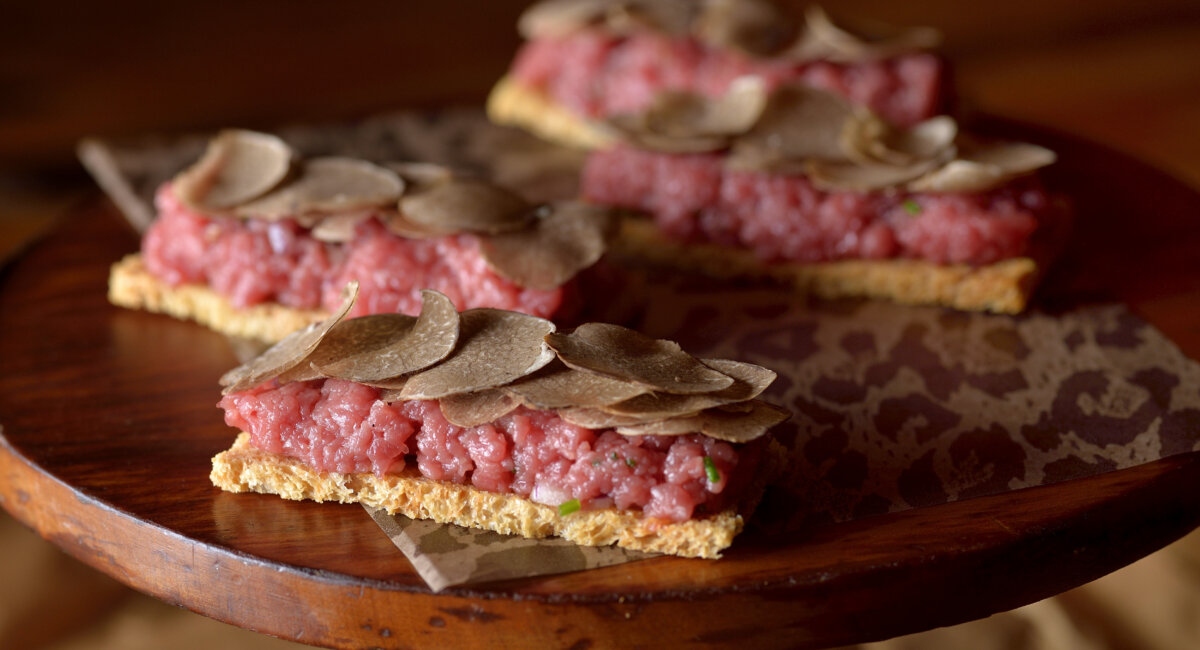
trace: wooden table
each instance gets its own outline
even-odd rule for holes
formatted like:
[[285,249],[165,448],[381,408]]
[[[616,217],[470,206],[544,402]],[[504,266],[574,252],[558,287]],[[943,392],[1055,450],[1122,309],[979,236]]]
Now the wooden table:
[[[343,646],[488,643],[553,645],[674,642],[697,644],[736,640],[763,645],[816,647],[882,638],[968,620],[1037,600],[1091,580],[1163,546],[1200,524],[1200,454],[1194,453],[1080,480],[806,530],[790,540],[749,533],[718,563],[666,557],[575,574],[459,588],[433,595],[371,520],[359,508],[222,494],[207,483],[208,458],[229,444],[230,432],[215,413],[216,378],[235,362],[224,338],[191,324],[109,306],[104,299],[107,265],[137,246],[134,235],[105,203],[92,203],[80,209],[48,240],[20,260],[0,283],[0,498],[12,514],[83,561],[141,590],[235,625],[312,643]],[[1046,300],[1105,290],[1136,308],[1154,306],[1152,319],[1193,356],[1200,356],[1200,313],[1186,309],[1200,298],[1200,223],[1186,218],[1200,212],[1200,195],[1155,171],[1098,147],[1042,134],[1063,155],[1058,178],[1076,196],[1089,223],[1043,294]],[[1155,196],[1155,210],[1147,213],[1140,197]]]
[[[517,639],[559,646],[616,639],[689,640],[697,644],[756,641],[818,646],[884,637],[975,618],[1064,590],[1118,568],[1184,534],[1198,523],[1197,459],[1187,456],[1073,483],[817,529],[804,539],[783,544],[750,537],[716,565],[664,559],[589,572],[429,595],[389,542],[357,509],[215,495],[207,487],[203,460],[228,444],[227,430],[212,423],[215,377],[233,362],[223,341],[185,324],[109,309],[102,301],[103,267],[135,245],[108,205],[91,201],[70,215],[75,231],[61,232],[4,276],[0,291],[0,498],[17,517],[92,566],[165,600],[242,626],[309,642],[352,646],[491,643]],[[464,23],[430,12],[439,34],[455,23],[472,49],[427,37],[405,47],[410,57],[422,47],[458,55],[434,56],[436,75],[419,76],[421,66],[393,66],[378,44],[388,25],[412,34],[400,15],[343,14],[331,36],[312,11],[287,18],[269,39],[292,56],[303,50],[296,40],[321,34],[345,45],[343,60],[366,56],[362,77],[374,94],[322,75],[300,93],[294,67],[275,73],[280,82],[263,93],[259,67],[248,66],[198,88],[192,79],[209,67],[203,56],[170,48],[148,57],[171,27],[192,45],[229,10],[223,5],[55,22],[51,11],[29,2],[21,11],[43,29],[16,30],[5,43],[24,56],[0,56],[0,79],[21,79],[0,137],[0,166],[22,172],[62,165],[78,135],[345,116],[409,102],[478,99],[515,40],[494,31],[519,3],[496,3]],[[968,103],[990,111],[1102,140],[1200,186],[1200,22],[1194,2],[1006,3],[1002,9],[939,1],[892,3],[862,0],[837,7],[902,23],[929,22],[944,27]],[[1104,154],[1076,161],[1115,201],[1085,247],[1098,261],[1091,283],[1124,299],[1195,358],[1200,357],[1200,248],[1195,229],[1200,201],[1182,185],[1119,156]],[[225,34],[234,48],[225,65],[252,50],[254,26],[271,12],[265,8]],[[77,67],[81,55],[119,39],[141,43],[141,49],[112,49],[105,69]],[[150,368],[128,363],[133,349],[158,351],[165,364]],[[1135,230],[1117,217],[1138,214]]]

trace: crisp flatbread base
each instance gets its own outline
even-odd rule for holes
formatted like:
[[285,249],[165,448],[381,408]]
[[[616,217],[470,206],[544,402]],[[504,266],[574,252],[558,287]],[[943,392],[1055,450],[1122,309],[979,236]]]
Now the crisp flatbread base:
[[903,259],[873,260],[846,260],[818,263],[783,263],[763,264],[751,251],[712,244],[686,244],[665,238],[647,218],[627,217],[622,220],[621,234],[614,245],[614,252],[666,266],[700,272],[711,277],[763,279],[789,286],[800,292],[826,298],[846,298],[861,297],[885,299],[904,304],[939,305],[966,311],[987,311],[999,313],[1018,313],[1024,310],[1040,274],[1038,265],[1032,258],[1015,258],[980,267],[965,265],[939,265],[919,260]]
[[227,299],[206,286],[189,284],[172,287],[153,275],[146,269],[140,254],[130,254],[113,265],[110,270],[108,297],[111,303],[125,308],[145,310],[199,323],[223,334],[271,343],[277,342],[292,332],[310,324],[326,319],[329,314],[322,310],[305,310],[290,308],[274,303],[265,303],[244,309],[233,306]]
[[[763,263],[747,250],[711,244],[684,244],[662,237],[648,219],[626,218],[615,247],[619,252],[667,266],[697,271],[716,277],[769,279],[781,282],[803,292],[827,298],[860,297],[886,299],[905,304],[932,304],[968,311],[1018,313],[1024,310],[1042,272],[1036,259],[1021,257],[983,266],[937,264],[920,260],[849,260],[815,263]],[[526,88],[505,77],[494,86],[487,103],[488,117],[496,123],[525,129],[545,139],[570,146],[592,149],[612,145],[614,138],[601,124],[582,120],[540,93]]]
[[521,128],[543,139],[562,145],[591,150],[605,148],[616,143],[618,139],[600,123],[584,121],[543,94],[529,90],[507,77],[503,77],[493,87],[486,102],[486,111],[489,119],[496,124]]
[[[242,432],[230,449],[215,456],[210,477],[215,486],[233,493],[252,492],[277,495],[286,499],[366,504],[394,514],[533,538],[557,536],[581,545],[602,546],[614,544],[631,550],[703,558],[717,558],[743,528],[743,515],[731,509],[702,519],[676,523],[647,518],[636,512],[611,509],[580,511],[561,517],[556,508],[536,503],[518,495],[487,492],[467,485],[430,480],[411,472],[380,477],[372,473],[322,473],[292,458],[262,451],[251,446],[249,434]],[[778,469],[782,447],[771,449],[768,476]],[[765,485],[765,480],[751,490],[757,499]]]

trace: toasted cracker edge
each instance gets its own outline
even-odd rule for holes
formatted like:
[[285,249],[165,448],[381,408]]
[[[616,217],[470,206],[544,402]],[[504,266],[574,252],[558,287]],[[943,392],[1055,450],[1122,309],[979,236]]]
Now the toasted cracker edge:
[[[744,526],[743,515],[732,509],[704,518],[674,523],[644,517],[635,512],[613,509],[587,510],[560,517],[557,508],[536,503],[518,495],[487,492],[467,485],[432,480],[412,474],[376,476],[372,473],[321,473],[294,459],[252,448],[249,434],[241,432],[231,448],[214,456],[210,478],[215,486],[233,493],[251,492],[273,494],[289,500],[310,500],[319,502],[360,503],[383,509],[389,513],[532,538],[557,536],[580,545],[597,546],[613,545],[637,551],[716,559]],[[741,505],[744,512],[751,512],[766,485],[767,478],[775,475],[782,465],[783,448],[773,443],[759,482],[750,489],[755,502]]]
[[495,124],[520,128],[530,132],[546,140],[562,145],[585,149],[601,149],[612,145],[618,140],[599,123],[586,121],[554,102],[546,95],[525,88],[510,78],[504,77],[495,84],[487,99],[486,110],[489,119]]
[[1032,258],[1015,258],[980,267],[965,265],[940,265],[920,260],[902,259],[872,260],[847,260],[817,263],[762,263],[751,251],[710,244],[679,243],[662,236],[647,218],[628,216],[622,219],[621,234],[614,247],[615,253],[670,267],[700,272],[713,277],[765,279],[785,284],[801,292],[825,298],[869,297],[916,305],[938,305],[966,311],[987,311],[999,313],[1019,313],[1026,307],[1039,275],[1039,266]]
[[320,310],[303,310],[286,307],[275,303],[266,303],[243,309],[236,308],[225,298],[206,286],[189,284],[172,287],[155,277],[146,269],[140,254],[129,254],[110,268],[108,300],[116,306],[165,314],[184,320],[191,320],[224,334],[274,343],[280,340],[290,333],[311,323],[321,321],[329,314]]

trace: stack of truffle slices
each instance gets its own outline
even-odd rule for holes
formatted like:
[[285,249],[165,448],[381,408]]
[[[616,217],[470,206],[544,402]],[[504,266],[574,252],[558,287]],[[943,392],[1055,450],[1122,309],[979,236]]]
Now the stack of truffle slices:
[[579,275],[601,260],[616,225],[609,209],[572,201],[534,205],[514,193],[491,183],[427,163],[377,163],[346,157],[301,157],[277,136],[249,131],[225,130],[213,138],[202,157],[157,190],[157,217],[143,238],[141,250],[116,263],[110,272],[109,299],[115,304],[196,321],[226,334],[273,342],[302,327],[325,318],[340,304],[339,292],[350,280],[360,282],[361,294],[352,315],[389,312],[415,314],[420,310],[422,289],[433,288],[448,296],[459,308],[488,307],[516,310],[567,322],[579,316],[582,301]]
[[[1055,153],[1031,144],[985,140],[962,133],[953,117],[935,114],[945,104],[943,72],[937,58],[922,51],[937,42],[926,28],[868,40],[834,25],[820,9],[810,8],[803,25],[789,25],[788,16],[766,1],[661,2],[650,0],[553,0],[533,7],[522,17],[521,32],[530,40],[489,98],[489,115],[494,122],[524,127],[555,142],[592,148],[581,179],[583,199],[636,212],[623,219],[619,247],[639,257],[716,275],[775,279],[823,297],[865,296],[964,309],[1014,313],[1023,310],[1046,267],[1064,243],[1071,215],[1067,203],[1044,188],[1035,171],[1055,161]],[[584,48],[591,47],[585,64],[540,53],[558,48]],[[598,87],[617,99],[598,106],[579,99]]]
[[482,308],[457,312],[446,296],[427,290],[419,317],[385,313],[346,320],[358,287],[347,285],[342,307],[328,319],[296,332],[221,379],[226,423],[242,430],[232,448],[213,458],[212,481],[225,491],[272,493],[286,498],[361,503],[393,513],[535,538],[556,535],[581,545],[616,545],[637,550],[714,559],[731,543],[768,481],[782,468],[783,448],[766,433],[788,414],[756,397],[776,378],[772,371],[746,362],[695,359],[675,344],[614,325],[589,323],[562,333],[549,321],[517,312]]

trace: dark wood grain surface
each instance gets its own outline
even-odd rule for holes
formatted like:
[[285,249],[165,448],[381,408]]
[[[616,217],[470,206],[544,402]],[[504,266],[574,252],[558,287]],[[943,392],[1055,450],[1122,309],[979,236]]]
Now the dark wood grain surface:
[[[983,500],[819,530],[788,544],[804,545],[788,578],[756,593],[691,594],[710,603],[678,619],[659,615],[677,605],[615,604],[557,610],[543,593],[581,593],[604,582],[658,585],[678,579],[677,562],[663,561],[513,585],[492,588],[532,595],[524,601],[466,593],[427,597],[386,540],[354,510],[262,501],[230,515],[200,493],[205,456],[228,441],[211,423],[211,381],[181,387],[171,369],[137,370],[118,350],[179,343],[195,352],[162,363],[215,376],[231,361],[221,343],[166,319],[115,313],[97,302],[98,270],[133,245],[107,206],[91,202],[70,217],[97,226],[98,252],[82,241],[52,243],[58,253],[30,260],[0,277],[0,417],[7,443],[0,451],[0,498],[31,527],[122,582],[217,618],[304,641],[349,645],[424,645],[444,641],[496,646],[514,627],[551,647],[622,632],[662,628],[663,635],[733,645],[744,640],[709,630],[736,610],[763,624],[759,633],[821,646],[803,626],[805,607],[858,612],[828,617],[827,640],[849,627],[863,639],[973,617],[1076,584],[1126,563],[1187,527],[1188,491],[1170,485],[1195,474],[1183,458],[1119,476],[1151,484],[1124,500],[1100,490],[1094,497],[1117,502],[1100,515],[1080,501],[1068,509],[1077,514],[1038,525],[1038,510],[1062,499],[1054,492],[999,513],[965,516],[991,503]],[[5,3],[0,31],[0,256],[56,218],[75,197],[97,193],[72,159],[79,137],[336,119],[403,107],[479,101],[517,44],[511,22],[524,0],[430,3],[363,2],[347,7],[311,2],[154,2],[120,0],[92,5],[56,2]],[[1004,2],[846,0],[826,5],[838,15],[941,27],[966,105],[1081,135],[1128,153],[1200,189],[1200,5],[1193,0],[1012,0]],[[1099,174],[1081,188],[1103,218],[1086,228],[1075,267],[1075,296],[1090,291],[1124,298],[1196,359],[1200,357],[1200,241],[1194,233],[1199,212],[1194,194],[1128,159],[1077,152],[1073,175]],[[1079,616],[1084,637],[1103,629],[1115,647],[1143,647],[1167,633],[1171,620],[1137,616],[1166,584],[1144,568],[1106,586],[1142,584],[1104,609]],[[23,589],[42,614],[36,629],[70,633],[70,602],[91,583],[74,573],[68,584]],[[969,550],[958,569],[1002,559],[984,576],[965,574],[950,593],[913,591],[910,584],[946,556],[943,543]],[[882,543],[934,534],[961,507],[965,529],[990,531],[991,541],[973,547],[962,538],[905,548],[907,564],[881,565]],[[721,565],[744,569],[773,550],[751,531]],[[1042,585],[1038,569],[1073,544],[1093,563],[1073,564]],[[305,549],[319,548],[300,532],[316,521],[326,528],[317,542],[332,551],[315,562],[299,561]],[[187,390],[206,390],[181,412],[145,402],[149,393],[185,401]],[[68,338],[52,342],[47,313],[81,321]],[[1072,609],[1100,591],[1095,583],[1044,604]],[[33,437],[10,420],[18,410],[34,420]],[[886,582],[909,584],[895,609]],[[145,446],[153,455],[123,455],[112,446]],[[572,611],[567,625],[543,624],[561,611]],[[1094,521],[1090,541],[1069,526]],[[741,592],[754,592],[757,573],[747,572]],[[1194,628],[1179,624],[1178,637],[1195,641]],[[1090,485],[1072,486],[1076,498],[1091,498]],[[1163,609],[1195,600],[1190,590]],[[1139,510],[1161,498],[1158,515]],[[70,412],[76,397],[93,410]],[[100,362],[89,370],[75,365],[81,358]],[[327,620],[311,620],[311,612],[325,608]],[[131,478],[153,474],[150,488]],[[168,515],[181,529],[158,527]],[[8,566],[36,558],[7,556]],[[132,437],[114,439],[113,424]],[[1157,482],[1139,472],[1166,472]],[[863,590],[866,573],[879,584]],[[179,621],[179,634],[197,629]]]
[[[142,591],[238,626],[312,643],[336,646],[510,644],[714,643],[730,641],[809,648],[877,639],[981,617],[1049,596],[1108,573],[1174,540],[1200,524],[1200,456],[1190,454],[1082,480],[806,530],[781,540],[753,527],[717,562],[662,558],[575,574],[431,592],[361,508],[225,494],[208,484],[208,459],[229,444],[232,431],[220,422],[216,378],[235,362],[224,338],[188,323],[110,307],[104,297],[107,266],[138,243],[109,205],[96,201],[75,210],[53,235],[5,272],[0,289],[0,497],[11,514],[83,561]],[[1089,221],[1040,299],[1043,306],[1096,298],[1118,298],[1146,315],[1193,357],[1200,356],[1199,269],[1188,263],[1200,254],[1200,195],[1156,171],[1103,148],[1043,133],[1064,156],[1056,180],[1078,196]]]

